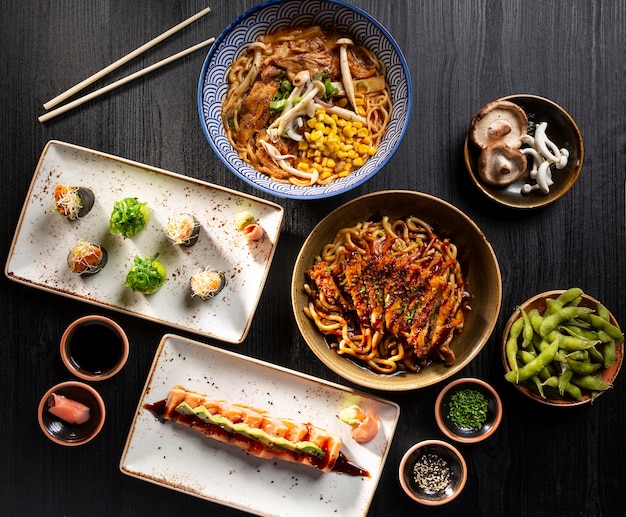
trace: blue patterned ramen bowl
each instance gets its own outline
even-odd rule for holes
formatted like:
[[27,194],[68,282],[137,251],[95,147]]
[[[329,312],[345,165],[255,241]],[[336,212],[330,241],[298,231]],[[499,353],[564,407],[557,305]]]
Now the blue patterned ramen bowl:
[[[199,80],[198,97],[199,116],[204,133],[215,153],[230,170],[246,182],[261,190],[278,197],[297,199],[319,199],[342,194],[356,187],[375,175],[387,162],[398,148],[408,125],[412,102],[412,87],[408,67],[400,48],[386,29],[367,13],[340,0],[270,0],[251,9],[232,22],[217,39],[206,57]],[[318,25],[325,29],[334,28],[345,32],[376,55],[385,64],[387,81],[391,91],[392,114],[384,135],[374,155],[351,174],[326,185],[315,185],[304,187],[275,181],[265,174],[258,171],[240,158],[228,139],[222,123],[222,103],[227,91],[227,77],[230,66],[242,51],[261,36],[289,26]]]

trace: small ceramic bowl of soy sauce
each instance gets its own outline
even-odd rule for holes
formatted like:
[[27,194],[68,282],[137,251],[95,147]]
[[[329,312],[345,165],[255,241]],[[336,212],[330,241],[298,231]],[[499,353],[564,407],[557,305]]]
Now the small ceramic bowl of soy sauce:
[[501,422],[502,414],[502,405],[501,400],[495,389],[483,380],[475,378],[460,378],[448,384],[438,395],[435,405],[435,417],[440,430],[449,438],[462,443],[474,443],[484,440],[493,435]]
[[399,467],[399,481],[405,493],[413,500],[428,506],[438,506],[448,503],[453,500],[462,492],[467,480],[467,465],[462,455],[453,445],[441,440],[425,440],[414,445],[404,454]]
[[76,320],[69,325],[62,336],[60,346],[60,351],[63,362],[70,372],[82,379],[90,381],[98,381],[107,379],[119,372],[126,363],[129,353],[129,342],[126,334],[120,325],[106,317],[98,315],[87,315]]
[[104,403],[102,398],[94,388],[80,381],[67,381],[56,385],[49,389],[42,397],[38,407],[38,421],[43,432],[51,441],[64,446],[79,446],[91,441],[101,430],[104,424],[106,412]]

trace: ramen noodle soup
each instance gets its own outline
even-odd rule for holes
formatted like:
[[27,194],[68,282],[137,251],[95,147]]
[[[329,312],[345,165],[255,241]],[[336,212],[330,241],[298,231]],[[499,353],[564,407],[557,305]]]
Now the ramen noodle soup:
[[283,29],[261,37],[244,50],[241,56],[235,60],[228,73],[228,89],[222,105],[223,124],[229,140],[242,160],[276,181],[302,186],[327,184],[350,174],[375,154],[391,115],[391,99],[383,63],[369,50],[342,34],[327,32],[316,26]]
[[308,282],[304,286],[309,298],[305,313],[325,336],[329,345],[339,354],[352,359],[377,373],[388,374],[419,371],[433,361],[441,361],[449,366],[457,360],[450,346],[453,337],[462,331],[464,324],[464,311],[469,309],[469,300],[455,246],[449,239],[441,239],[427,223],[413,216],[394,220],[386,216],[377,222],[367,221],[340,230],[331,242],[325,245],[312,268],[307,273]]

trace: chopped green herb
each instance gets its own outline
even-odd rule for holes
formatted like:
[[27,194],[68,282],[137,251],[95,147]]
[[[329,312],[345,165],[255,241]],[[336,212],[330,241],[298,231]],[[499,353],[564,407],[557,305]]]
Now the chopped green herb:
[[488,402],[484,395],[478,391],[473,389],[463,389],[453,394],[450,400],[448,417],[457,427],[465,429],[479,430],[485,422],[487,417]]
[[327,99],[331,97],[331,96],[339,91],[336,87],[332,85],[330,78],[326,78],[325,83],[324,81],[325,87],[324,99]]

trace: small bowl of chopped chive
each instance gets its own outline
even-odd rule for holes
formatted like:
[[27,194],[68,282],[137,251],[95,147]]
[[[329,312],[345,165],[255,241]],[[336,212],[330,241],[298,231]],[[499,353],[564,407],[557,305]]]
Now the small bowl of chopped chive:
[[440,393],[435,404],[435,415],[438,426],[446,436],[458,442],[473,443],[484,440],[493,434],[500,424],[502,415],[502,403],[496,391],[488,384],[480,379],[472,378],[462,378],[449,383]]
[[399,478],[402,488],[409,497],[422,504],[430,506],[436,506],[445,504],[456,498],[464,488],[467,478],[467,466],[462,454],[452,445],[442,440],[425,440],[414,445],[404,454],[399,467]]

